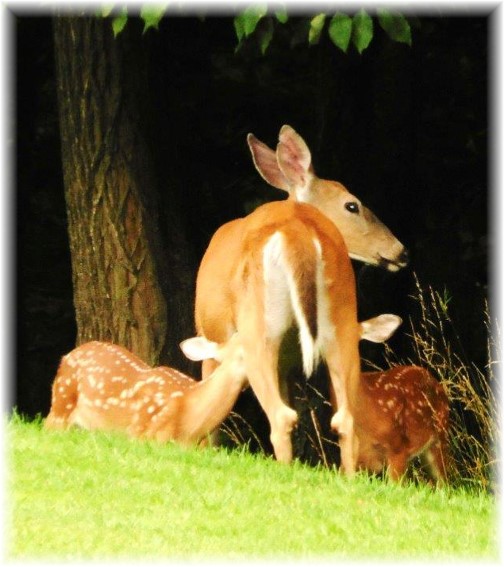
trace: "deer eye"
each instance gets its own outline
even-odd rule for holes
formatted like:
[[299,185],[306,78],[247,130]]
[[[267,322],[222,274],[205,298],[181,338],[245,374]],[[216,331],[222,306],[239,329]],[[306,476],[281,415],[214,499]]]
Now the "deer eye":
[[347,211],[348,211],[355,214],[359,213],[359,205],[355,202],[349,202],[344,205]]

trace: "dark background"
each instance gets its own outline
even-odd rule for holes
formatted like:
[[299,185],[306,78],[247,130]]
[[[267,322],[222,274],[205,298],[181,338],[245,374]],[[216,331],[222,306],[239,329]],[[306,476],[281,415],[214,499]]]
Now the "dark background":
[[[172,17],[162,20],[158,32],[149,30],[143,38],[150,53],[151,107],[157,120],[149,140],[156,162],[159,187],[170,187],[161,196],[160,222],[173,197],[181,200],[195,262],[194,271],[214,230],[225,221],[247,213],[262,201],[282,198],[282,193],[267,186],[255,171],[245,139],[249,131],[274,148],[280,127],[286,123],[294,127],[309,144],[318,176],[340,180],[382,219],[412,253],[411,267],[395,275],[356,263],[360,317],[365,318],[385,312],[399,313],[406,322],[390,343],[400,356],[410,356],[409,318],[418,319],[413,270],[422,284],[452,296],[449,306],[458,336],[457,345],[469,359],[483,369],[487,361],[484,301],[488,294],[488,203],[487,124],[489,18],[481,16],[421,17],[415,22],[412,47],[392,42],[376,24],[372,45],[360,56],[352,47],[345,56],[325,36],[319,45],[307,47],[305,18],[294,17],[278,29],[265,57],[252,39],[235,54],[236,40],[231,17]],[[50,17],[15,17],[14,47],[17,151],[15,197],[17,228],[17,369],[12,401],[21,413],[31,415],[48,413],[51,385],[60,357],[74,347],[76,334],[59,139],[51,21]],[[380,364],[381,347],[373,347],[365,355]],[[131,18],[127,26],[142,27]]]

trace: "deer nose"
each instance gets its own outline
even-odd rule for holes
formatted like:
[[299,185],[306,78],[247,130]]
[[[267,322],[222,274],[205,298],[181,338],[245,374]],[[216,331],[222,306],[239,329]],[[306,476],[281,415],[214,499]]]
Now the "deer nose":
[[408,249],[404,248],[398,258],[398,264],[402,266],[406,266],[409,263],[410,259],[410,253]]

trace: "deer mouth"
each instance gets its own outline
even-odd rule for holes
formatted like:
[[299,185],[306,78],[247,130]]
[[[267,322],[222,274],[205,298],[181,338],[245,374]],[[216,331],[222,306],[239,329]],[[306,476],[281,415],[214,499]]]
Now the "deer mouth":
[[366,264],[382,268],[388,271],[395,272],[407,266],[409,262],[409,253],[405,248],[398,256],[393,259],[387,258],[378,253],[378,255],[373,257],[368,257],[355,254],[349,253],[350,258],[354,260],[363,262]]
[[389,271],[394,272],[398,271],[403,268],[407,266],[409,262],[409,254],[407,250],[403,250],[397,258],[393,259],[386,258],[380,255],[378,265],[383,268]]

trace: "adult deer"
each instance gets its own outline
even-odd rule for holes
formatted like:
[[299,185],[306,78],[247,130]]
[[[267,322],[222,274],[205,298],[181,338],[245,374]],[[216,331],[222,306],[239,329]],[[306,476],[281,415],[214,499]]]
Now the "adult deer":
[[234,335],[225,346],[219,346],[199,336],[182,342],[181,346],[186,355],[193,360],[213,357],[223,362],[205,382],[196,381],[171,367],[151,368],[125,348],[109,343],[94,341],[81,345],[63,357],[53,384],[51,409],[44,426],[49,429],[65,429],[73,425],[92,430],[114,430],[125,431],[130,437],[152,439],[162,441],[175,440],[183,444],[195,444],[208,435],[227,417],[246,381],[243,364],[243,349]]
[[[349,256],[395,271],[407,263],[407,254],[403,246],[380,221],[339,183],[318,179],[313,172],[310,153],[302,138],[291,127],[283,126],[276,153],[250,135],[249,142],[258,171],[273,185],[289,192],[289,200],[265,204],[246,217],[232,221],[219,228],[212,238],[200,265],[196,287],[195,316],[197,333],[212,341],[224,344],[236,330],[243,341],[245,370],[251,386],[269,421],[274,452],[279,461],[290,462],[292,458],[291,432],[297,421],[297,413],[282,400],[277,369],[280,344],[288,328],[295,322],[299,330],[304,371],[308,377],[321,356],[327,363],[338,409],[331,421],[331,427],[339,433],[343,470],[350,474],[355,470],[356,454],[352,412],[360,370],[358,347],[359,336],[354,275]],[[202,372],[204,380],[216,368],[215,361],[205,361]]]
[[424,368],[416,366],[397,366],[381,372],[362,372],[356,398],[357,402],[355,409],[355,429],[359,444],[357,467],[373,472],[380,472],[386,467],[391,480],[398,480],[405,474],[408,464],[414,457],[419,456],[427,463],[432,478],[440,484],[447,479],[449,408],[448,398],[441,384]]
[[197,281],[196,316],[198,333],[215,342],[225,342],[232,333],[237,331],[243,344],[246,375],[270,422],[272,443],[277,460],[288,462],[293,458],[290,434],[297,421],[297,414],[281,399],[277,369],[279,348],[283,337],[294,320],[299,329],[304,372],[310,375],[317,360],[322,357],[326,360],[339,409],[330,423],[340,436],[343,470],[352,473],[356,462],[351,409],[360,371],[358,344],[360,334],[357,313],[354,274],[342,236],[333,223],[315,208],[306,204],[286,201],[264,204],[247,217],[224,225],[215,234],[202,261]]

